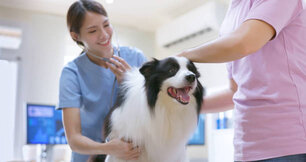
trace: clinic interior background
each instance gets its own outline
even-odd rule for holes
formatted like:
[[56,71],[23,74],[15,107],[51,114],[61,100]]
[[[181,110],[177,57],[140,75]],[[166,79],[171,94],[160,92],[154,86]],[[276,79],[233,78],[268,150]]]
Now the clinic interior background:
[[[21,160],[36,160],[39,146],[35,145],[26,145],[26,115],[25,104],[30,103],[35,103],[51,105],[56,105],[58,101],[58,94],[59,78],[61,70],[66,63],[78,56],[81,50],[71,39],[67,30],[65,15],[68,7],[74,0],[29,0],[25,1],[19,0],[0,0],[0,128],[0,161]],[[114,27],[117,37],[112,38],[115,44],[137,47],[150,59],[154,57],[159,59],[176,54],[181,51],[204,43],[218,37],[218,31],[229,4],[229,0],[169,0],[165,1],[133,0],[126,1],[122,0],[97,0],[104,5],[110,16],[110,20]],[[232,130],[231,122],[232,118],[231,112],[205,115],[204,145],[191,145],[187,147],[189,156],[192,162],[206,161],[215,162],[233,161]],[[213,93],[228,86],[227,74],[225,64],[197,64],[202,76],[201,81],[206,88],[208,94]],[[53,161],[69,161],[70,152],[68,145],[54,145],[53,150]],[[227,125],[220,129],[216,122],[227,116]]]

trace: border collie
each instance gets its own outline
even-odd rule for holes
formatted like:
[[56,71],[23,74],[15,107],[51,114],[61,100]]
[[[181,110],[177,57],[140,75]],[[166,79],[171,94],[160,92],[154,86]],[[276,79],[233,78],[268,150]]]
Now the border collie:
[[[198,117],[202,101],[204,90],[198,79],[200,75],[193,63],[184,57],[171,57],[161,60],[154,59],[154,60],[146,63],[139,69],[135,68],[125,74],[124,80],[121,85],[119,96],[117,103],[106,119],[105,123],[104,132],[107,139],[119,138],[128,141],[132,141],[133,145],[141,147],[141,154],[138,160],[128,161],[131,162],[185,162],[189,161],[187,157],[185,148],[188,141],[197,126]],[[125,162],[125,160],[120,160],[113,156],[108,155],[105,162]]]

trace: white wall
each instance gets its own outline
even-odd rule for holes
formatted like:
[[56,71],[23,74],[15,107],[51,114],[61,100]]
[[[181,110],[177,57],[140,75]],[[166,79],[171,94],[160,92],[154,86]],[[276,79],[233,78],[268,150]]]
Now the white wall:
[[0,8],[0,24],[9,26],[18,27],[23,30],[22,43],[19,50],[14,51],[8,50],[2,50],[3,55],[19,56],[21,59],[19,62],[17,90],[17,100],[15,128],[15,135],[14,137],[15,141],[14,148],[15,158],[21,159],[21,149],[25,141],[26,134],[25,125],[25,103],[29,102],[34,103],[40,103],[53,104],[57,103],[58,83],[59,72],[63,63],[63,52],[65,48],[65,41],[61,38],[65,33],[65,26],[63,17],[48,15],[38,14],[24,11],[5,8]]
[[[118,38],[119,42],[120,45],[124,45],[129,46],[136,47],[142,51],[148,58],[153,57],[155,54],[155,38],[154,33],[141,31],[135,29],[130,27],[119,25],[114,24],[114,28]],[[113,40],[115,41],[116,39],[114,36]]]
[[0,59],[0,77],[1,75],[0,84],[0,138],[0,155],[1,159],[0,160],[5,161],[9,160],[13,158],[14,132],[15,118],[16,96],[17,74],[17,68],[18,66],[16,62],[10,62],[3,60]]
[[[80,49],[71,41],[67,32],[65,18],[64,16],[59,16],[21,10],[8,8],[0,7],[0,25],[18,27],[23,30],[22,42],[19,50],[1,50],[1,57],[14,60],[18,55],[21,59],[19,62],[17,88],[17,94],[15,130],[15,134],[14,138],[15,142],[14,147],[14,155],[16,159],[22,159],[22,146],[26,143],[25,114],[25,104],[29,102],[33,103],[52,104],[57,104],[58,100],[58,83],[61,70],[65,62],[72,59],[79,54]],[[154,49],[149,47],[154,47],[154,38],[153,34],[136,30],[129,28],[118,26],[118,34],[121,40],[123,38],[122,44],[132,45],[137,47],[150,56],[154,54]]]

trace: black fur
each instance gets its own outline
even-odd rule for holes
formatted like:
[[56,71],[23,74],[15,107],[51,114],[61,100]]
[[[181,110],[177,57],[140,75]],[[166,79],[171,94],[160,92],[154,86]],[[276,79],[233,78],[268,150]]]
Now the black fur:
[[94,155],[90,157],[87,161],[88,162],[105,162],[106,156],[107,155]]
[[104,141],[107,136],[108,136],[112,129],[112,126],[110,122],[110,118],[113,111],[121,106],[125,99],[125,96],[127,89],[125,89],[121,86],[119,86],[119,92],[116,100],[114,105],[111,109],[107,116],[106,117],[104,121],[103,131],[104,139]]
[[193,63],[194,62],[189,61],[189,64],[188,62],[187,68],[191,71],[196,75],[197,85],[195,92],[193,94],[196,99],[197,105],[197,107],[198,105],[197,110],[198,115],[200,112],[200,110],[202,105],[203,99],[204,94],[205,96],[205,90],[202,85],[199,81],[198,79],[200,76],[200,74],[197,69]]
[[[106,141],[106,138],[110,133],[112,129],[112,126],[110,122],[110,118],[112,113],[115,109],[119,108],[124,101],[124,96],[126,93],[127,89],[125,89],[120,86],[119,87],[119,92],[116,100],[114,105],[109,112],[104,121],[102,132],[103,136],[104,134],[103,141]],[[106,157],[106,155],[94,155],[89,157],[91,158],[87,161],[90,162],[104,162]]]

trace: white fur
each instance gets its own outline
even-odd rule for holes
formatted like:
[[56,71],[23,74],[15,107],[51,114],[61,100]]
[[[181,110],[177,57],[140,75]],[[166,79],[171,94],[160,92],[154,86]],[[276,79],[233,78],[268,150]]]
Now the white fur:
[[[186,155],[185,147],[190,136],[195,129],[197,124],[197,119],[196,100],[192,94],[196,86],[196,82],[190,92],[190,104],[184,105],[178,102],[174,99],[168,96],[167,91],[168,86],[181,87],[185,84],[184,78],[185,74],[190,73],[186,66],[182,66],[175,76],[169,78],[163,82],[155,107],[155,111],[153,116],[147,103],[147,98],[144,83],[145,85],[145,80],[143,76],[136,67],[126,74],[126,80],[123,86],[128,89],[124,103],[112,113],[111,119],[112,129],[109,138],[123,138],[133,141],[134,146],[139,146],[142,150],[141,155],[138,160],[131,160],[128,162],[185,162],[189,161]],[[108,162],[127,162],[124,160],[120,160],[112,156],[108,156],[106,160]],[[177,59],[180,65],[187,65],[186,59]]]

